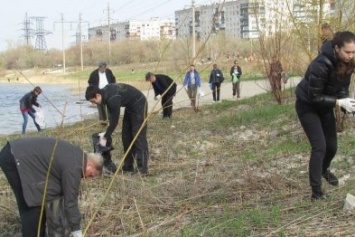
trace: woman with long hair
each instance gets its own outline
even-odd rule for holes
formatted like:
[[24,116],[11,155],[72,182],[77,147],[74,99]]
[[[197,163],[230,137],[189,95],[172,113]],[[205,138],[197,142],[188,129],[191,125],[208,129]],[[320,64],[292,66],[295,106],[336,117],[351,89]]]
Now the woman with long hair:
[[321,53],[310,63],[304,77],[297,86],[296,91],[297,98],[295,106],[298,117],[311,145],[311,151],[309,165],[309,180],[312,191],[311,200],[321,199],[325,199],[326,197],[322,189],[322,177],[331,185],[338,186],[338,179],[329,169],[331,163],[337,151],[337,142],[336,121],[334,113],[334,106],[339,106],[344,110],[348,112],[355,112],[355,100],[349,97],[349,87],[352,73],[354,72],[355,36],[352,32],[345,31],[336,33],[333,39],[325,43],[322,47]]
[[25,94],[20,100],[20,110],[23,116],[24,122],[23,120],[22,130],[22,134],[25,134],[28,121],[28,116],[30,116],[33,120],[36,127],[38,131],[42,131],[40,125],[36,122],[35,117],[36,110],[33,107],[33,105],[37,107],[41,107],[41,106],[37,101],[37,97],[42,93],[42,89],[40,87],[36,86],[33,90],[28,93]]

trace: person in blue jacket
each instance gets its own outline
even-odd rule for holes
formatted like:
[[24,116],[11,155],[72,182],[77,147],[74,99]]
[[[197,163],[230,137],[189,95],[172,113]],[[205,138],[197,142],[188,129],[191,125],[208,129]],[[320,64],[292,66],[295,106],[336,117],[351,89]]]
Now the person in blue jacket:
[[197,106],[196,105],[196,99],[198,91],[198,88],[201,87],[201,79],[199,74],[195,68],[196,67],[192,64],[190,67],[190,69],[186,74],[183,81],[183,86],[187,89],[187,93],[191,102],[191,106],[193,109],[193,110],[197,112],[198,110]]

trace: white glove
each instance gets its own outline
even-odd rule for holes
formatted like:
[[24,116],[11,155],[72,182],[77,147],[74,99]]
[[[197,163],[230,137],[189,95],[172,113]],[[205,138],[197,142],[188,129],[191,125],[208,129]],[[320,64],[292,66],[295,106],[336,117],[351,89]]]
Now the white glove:
[[204,90],[203,92],[202,89],[199,89],[198,91],[198,95],[201,97],[205,96]]
[[104,147],[105,147],[107,142],[106,138],[104,138],[105,132],[101,132],[103,133],[99,133],[98,136],[100,137],[99,140],[99,144]]
[[157,95],[155,98],[155,100],[159,100],[161,97],[161,95]]
[[185,84],[184,89],[187,90],[188,88],[187,84],[186,86]]
[[344,109],[348,112],[355,112],[355,99],[350,98],[346,98],[344,99],[340,99],[336,100],[336,104]]
[[72,236],[75,237],[82,237],[83,235],[81,230],[79,230],[71,232]]

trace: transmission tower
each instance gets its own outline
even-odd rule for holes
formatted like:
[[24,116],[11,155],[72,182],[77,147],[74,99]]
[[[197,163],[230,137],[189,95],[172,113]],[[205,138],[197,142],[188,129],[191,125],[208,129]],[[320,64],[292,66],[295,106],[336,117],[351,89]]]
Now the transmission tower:
[[31,25],[30,20],[27,15],[27,14],[26,12],[25,19],[23,22],[23,24],[24,28],[22,29],[24,32],[24,34],[23,34],[26,44],[26,46],[30,46],[31,44],[31,39],[33,36],[33,30],[31,29]]
[[36,29],[34,34],[36,35],[36,39],[35,48],[39,50],[46,50],[47,48],[46,42],[45,39],[45,35],[47,35],[51,32],[47,31],[45,31],[43,26],[43,22],[45,18],[46,17],[30,17],[30,19],[32,19],[36,21]]

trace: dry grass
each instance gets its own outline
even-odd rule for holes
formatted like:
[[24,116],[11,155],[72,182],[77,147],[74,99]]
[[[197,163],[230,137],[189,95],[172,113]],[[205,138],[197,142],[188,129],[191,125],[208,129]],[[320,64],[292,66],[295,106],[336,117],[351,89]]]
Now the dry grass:
[[[324,186],[330,198],[326,201],[311,203],[308,183],[307,168],[309,152],[308,144],[297,121],[293,107],[293,98],[286,98],[284,105],[275,105],[271,96],[261,96],[247,100],[221,103],[202,107],[202,112],[196,113],[189,109],[176,110],[171,121],[161,120],[160,115],[155,114],[150,118],[148,136],[150,147],[150,177],[118,173],[114,176],[106,176],[83,182],[81,190],[80,201],[82,216],[82,227],[87,230],[86,236],[208,236],[354,236],[355,224],[352,213],[342,211],[342,202],[347,192],[353,190],[352,178],[337,189],[325,184]],[[87,150],[91,150],[91,134],[103,130],[96,120],[90,120],[67,127],[46,131],[39,135],[58,136],[80,145]],[[18,236],[19,228],[15,201],[2,173],[0,173],[0,212],[1,218],[0,229],[5,230],[6,236]],[[333,167],[341,178],[354,169],[354,158],[351,138],[354,134],[353,121],[349,120],[347,132],[340,136],[340,148]],[[116,148],[113,152],[114,161],[119,164],[123,155],[120,136],[120,125],[113,136]],[[27,136],[38,136],[37,132]],[[15,134],[10,139],[18,138]]]

